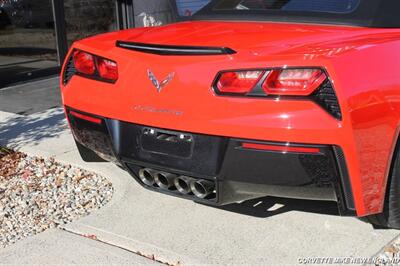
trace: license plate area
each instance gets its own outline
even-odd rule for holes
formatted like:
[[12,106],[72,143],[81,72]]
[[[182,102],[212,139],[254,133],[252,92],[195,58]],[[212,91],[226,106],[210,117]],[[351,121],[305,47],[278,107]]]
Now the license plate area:
[[143,128],[140,140],[141,148],[146,151],[153,153],[166,155],[170,156],[183,158],[187,158],[191,157],[193,152],[194,140],[192,135],[190,134],[179,132],[165,130],[153,128],[146,127]]

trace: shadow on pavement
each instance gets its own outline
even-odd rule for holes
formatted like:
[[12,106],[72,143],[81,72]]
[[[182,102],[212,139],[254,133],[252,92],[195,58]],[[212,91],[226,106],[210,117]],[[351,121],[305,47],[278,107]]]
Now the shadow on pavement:
[[329,215],[339,215],[337,204],[335,202],[323,201],[314,201],[308,200],[292,199],[272,197],[266,197],[247,201],[240,203],[236,203],[216,208],[223,210],[242,214],[260,218],[265,218],[284,213],[292,211],[296,211]]
[[65,120],[64,112],[62,108],[57,108],[55,109],[51,109],[45,112],[36,114],[31,116],[12,116],[0,122],[0,144],[13,148],[19,149],[18,148],[26,145],[33,146],[37,145],[42,141],[49,138],[53,138],[57,137],[67,128],[67,124]]

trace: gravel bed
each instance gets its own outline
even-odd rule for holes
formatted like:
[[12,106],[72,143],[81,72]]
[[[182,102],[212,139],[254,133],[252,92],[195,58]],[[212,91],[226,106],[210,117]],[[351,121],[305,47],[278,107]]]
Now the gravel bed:
[[102,176],[68,165],[61,164],[52,159],[28,156],[22,153],[14,152],[7,152],[3,149],[0,153],[0,247],[5,247],[27,237],[41,232],[47,229],[56,227],[61,224],[65,224],[89,214],[93,210],[98,209],[110,201],[113,194],[112,184]]

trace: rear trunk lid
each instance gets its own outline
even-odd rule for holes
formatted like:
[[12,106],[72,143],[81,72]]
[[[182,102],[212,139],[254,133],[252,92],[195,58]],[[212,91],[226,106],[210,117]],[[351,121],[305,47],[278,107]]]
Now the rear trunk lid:
[[362,32],[362,28],[337,26],[278,23],[240,22],[186,22],[151,28],[149,28],[137,32],[133,31],[120,39],[121,41],[150,44],[189,46],[220,47],[228,47],[239,52],[273,53],[295,47],[317,43],[322,43],[336,39],[344,38]]
[[[281,139],[281,128],[293,127],[304,128],[328,128],[337,126],[335,119],[311,101],[278,101],[262,98],[231,97],[217,96],[214,91],[212,85],[218,73],[223,70],[258,69],[288,66],[313,67],[324,67],[331,50],[330,44],[335,40],[341,42],[363,33],[367,29],[335,26],[245,22],[186,22],[160,27],[128,30],[91,38],[77,44],[77,48],[101,54],[117,62],[120,76],[116,84],[99,84],[94,88],[89,81],[79,78],[80,86],[85,86],[85,92],[90,98],[77,95],[73,99],[81,98],[80,105],[94,113],[111,118],[162,128],[217,135],[248,138]],[[117,41],[147,45],[183,47],[223,47],[231,49],[235,52],[216,55],[182,55],[166,54],[162,55],[115,46]],[[292,119],[282,119],[283,113]],[[300,119],[299,113],[309,119]],[[343,48],[341,52],[349,51]]]

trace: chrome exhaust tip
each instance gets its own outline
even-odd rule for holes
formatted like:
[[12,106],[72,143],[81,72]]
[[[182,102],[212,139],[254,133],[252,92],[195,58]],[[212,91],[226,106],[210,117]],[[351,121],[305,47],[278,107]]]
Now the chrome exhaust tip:
[[155,182],[160,188],[165,189],[169,189],[173,187],[174,185],[174,181],[177,176],[177,175],[164,172],[157,172],[154,176]]
[[191,187],[191,182],[195,181],[195,179],[185,176],[178,176],[174,181],[175,186],[179,192],[186,195],[191,193],[192,192]]
[[196,180],[198,181],[193,181],[191,182],[190,187],[193,193],[199,198],[203,199],[207,197],[214,192],[215,186],[213,182],[205,180]]
[[139,177],[143,183],[149,186],[153,186],[155,184],[155,180],[154,175],[155,175],[155,171],[148,168],[144,168],[139,170]]

